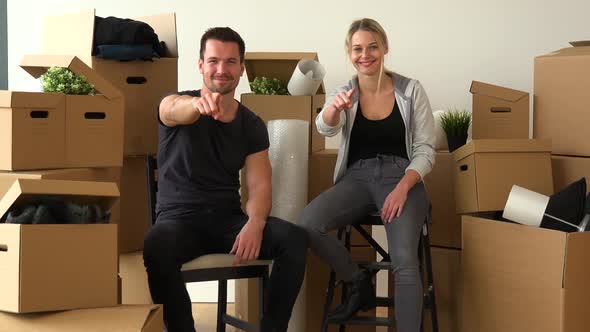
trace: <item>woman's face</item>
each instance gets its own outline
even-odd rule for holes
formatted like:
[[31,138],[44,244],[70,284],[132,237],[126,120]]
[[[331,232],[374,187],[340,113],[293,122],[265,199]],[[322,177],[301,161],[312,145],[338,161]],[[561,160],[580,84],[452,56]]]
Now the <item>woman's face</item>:
[[384,55],[387,51],[384,52],[379,46],[376,39],[371,32],[359,30],[352,35],[350,46],[350,58],[353,65],[360,74],[371,75],[379,74]]

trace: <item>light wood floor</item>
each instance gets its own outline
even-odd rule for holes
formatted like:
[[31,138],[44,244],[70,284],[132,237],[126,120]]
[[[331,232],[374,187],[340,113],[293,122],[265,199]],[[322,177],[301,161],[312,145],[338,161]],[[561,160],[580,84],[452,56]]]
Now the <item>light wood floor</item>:
[[[214,303],[193,303],[193,316],[195,320],[196,328],[197,332],[216,332],[216,315],[217,305]],[[387,312],[385,308],[378,308],[378,316],[385,316]],[[227,310],[229,314],[234,312],[234,304],[228,304]],[[376,332],[387,332],[387,327],[378,327]],[[228,332],[234,332],[239,331],[229,325],[226,330]],[[313,331],[306,331],[309,332],[315,332]]]

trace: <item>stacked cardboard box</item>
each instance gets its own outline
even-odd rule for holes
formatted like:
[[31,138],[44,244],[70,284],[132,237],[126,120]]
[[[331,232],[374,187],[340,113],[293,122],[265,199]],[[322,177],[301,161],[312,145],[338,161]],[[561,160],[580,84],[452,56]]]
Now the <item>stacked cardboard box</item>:
[[136,60],[124,62],[99,58],[93,55],[93,38],[95,26],[95,9],[55,16],[49,16],[45,18],[41,50],[42,54],[58,54],[75,55],[118,89],[124,98],[124,123],[122,144],[120,148],[123,156],[120,185],[121,193],[121,215],[119,233],[119,248],[121,253],[130,253],[143,249],[144,236],[149,226],[147,200],[147,183],[145,175],[145,156],[157,154],[158,147],[158,123],[157,112],[160,100],[166,95],[178,91],[178,52],[175,13],[170,13],[134,18],[150,25],[158,36],[159,40],[164,43],[166,52],[164,56],[147,61]]
[[[462,291],[461,256],[465,254],[461,239],[461,215],[486,213],[495,214],[503,209],[510,191],[514,184],[548,195],[553,192],[552,172],[550,159],[551,142],[547,140],[529,140],[529,95],[525,92],[474,81],[469,89],[473,96],[472,121],[472,141],[452,152],[438,151],[434,170],[426,177],[425,182],[433,208],[433,222],[430,230],[437,310],[440,331],[460,331],[462,323]],[[425,311],[425,321],[429,321],[429,313]]]
[[[126,275],[135,275],[124,268],[123,281],[118,275],[118,253],[142,249],[144,233],[148,228],[145,167],[142,156],[157,152],[157,105],[164,94],[176,91],[176,38],[174,13],[144,19],[155,28],[167,46],[170,56],[151,62],[119,62],[98,59],[92,56],[94,11],[46,18],[41,55],[25,56],[20,65],[36,79],[52,66],[63,67],[85,77],[97,89],[98,95],[84,96],[43,93],[0,91],[0,113],[4,115],[5,130],[0,138],[0,169],[7,171],[0,173],[1,212],[4,217],[9,209],[17,209],[40,195],[48,195],[83,204],[95,203],[110,212],[110,223],[86,225],[24,225],[0,224],[4,229],[0,248],[7,253],[1,269],[10,273],[3,274],[3,295],[0,310],[10,312],[0,314],[1,326],[10,326],[12,330],[37,330],[42,324],[45,329],[80,330],[104,329],[105,325],[97,326],[96,319],[102,319],[112,325],[108,330],[119,330],[122,326],[131,331],[159,331],[163,330],[162,311],[158,306],[120,306],[122,286],[131,284]],[[127,303],[150,303],[130,300],[124,297]],[[118,187],[127,199],[120,200]],[[122,287],[126,295],[131,287]]]
[[[584,299],[590,296],[590,291],[582,280],[586,280],[590,271],[585,263],[585,254],[590,246],[590,240],[586,233],[567,233],[559,231],[494,221],[482,218],[464,216],[463,221],[463,330],[493,331],[502,330],[519,331],[524,330],[547,331],[582,331],[588,328],[590,313],[584,304]],[[542,163],[543,174],[551,170],[553,178],[553,190],[558,191],[589,173],[590,159],[590,146],[585,138],[588,101],[585,95],[589,85],[590,42],[578,42],[569,47],[535,58],[533,136],[537,139],[551,139],[552,145],[551,168]],[[539,163],[517,171],[538,173]],[[530,189],[546,194],[539,187]],[[548,189],[549,183],[545,183],[543,188]]]

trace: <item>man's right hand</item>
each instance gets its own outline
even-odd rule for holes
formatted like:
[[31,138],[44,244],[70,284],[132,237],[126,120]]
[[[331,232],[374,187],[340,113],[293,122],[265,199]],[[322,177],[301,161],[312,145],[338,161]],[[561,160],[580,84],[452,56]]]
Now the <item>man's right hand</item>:
[[352,108],[352,100],[351,98],[355,90],[355,88],[353,88],[348,91],[344,92],[341,92],[334,96],[331,106],[339,113],[344,110]]
[[217,120],[223,117],[224,113],[225,113],[221,103],[222,97],[220,93],[208,93],[201,96],[200,98],[196,97],[192,97],[192,104],[195,111],[201,115],[210,116]]

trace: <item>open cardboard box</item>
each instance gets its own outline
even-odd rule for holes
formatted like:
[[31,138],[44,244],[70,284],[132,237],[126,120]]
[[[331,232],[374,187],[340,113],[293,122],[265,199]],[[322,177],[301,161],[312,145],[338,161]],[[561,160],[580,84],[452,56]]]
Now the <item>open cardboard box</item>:
[[22,170],[56,168],[118,166],[122,166],[123,110],[123,98],[116,88],[77,58],[71,56],[25,55],[21,61],[21,67],[37,79],[52,66],[67,68],[77,74],[84,76],[100,94],[96,95],[67,95],[52,93],[39,93],[0,91],[0,116],[4,119],[0,136],[0,170]]
[[462,331],[492,332],[501,331],[576,332],[588,331],[590,324],[590,308],[587,303],[590,296],[590,267],[588,263],[588,254],[590,250],[590,232],[571,233],[473,217],[463,216],[463,240],[462,262],[463,276]]
[[100,94],[96,95],[66,95],[65,127],[66,131],[65,140],[65,167],[97,167],[122,166],[123,152],[123,140],[124,102],[120,91],[107,80],[75,56],[25,55],[21,61],[21,67],[30,73],[33,77],[38,78],[52,66],[67,68],[75,73],[83,76],[91,83]]
[[[0,295],[0,310],[17,313],[23,313],[108,306],[117,305],[117,273],[118,269],[117,234],[117,224],[47,224],[25,225],[1,223],[0,228]],[[115,183],[100,182],[17,179],[0,200],[0,215],[4,216],[12,208],[20,206],[41,195],[50,195],[81,204],[95,203],[107,210],[117,201],[119,194]]]
[[533,124],[533,137],[553,140],[553,154],[576,156],[590,156],[590,142],[587,136],[590,117],[590,99],[587,94],[590,89],[590,42],[586,41],[571,42],[573,47],[564,48],[535,58],[534,67],[534,101]]
[[[325,92],[323,82],[318,89],[317,94],[313,96],[262,95],[247,93],[241,95],[241,103],[258,115],[266,123],[271,120],[282,119],[295,119],[308,121],[310,125],[309,153],[323,150],[325,146],[325,137],[319,134],[315,125],[315,119],[325,103]],[[299,61],[303,59],[318,61],[317,53],[277,52],[246,52],[245,57],[245,64],[246,72],[249,82],[260,76],[265,76],[269,78],[277,78],[286,87]]]
[[178,88],[178,56],[176,22],[175,13],[171,13],[135,18],[150,25],[158,36],[159,40],[165,43],[167,53],[162,58],[155,58],[151,61],[144,61],[138,60],[125,62],[101,59],[92,55],[95,17],[95,9],[55,16],[46,16],[42,40],[41,54],[75,55],[121,91],[125,98],[124,155],[129,156],[137,155],[156,154],[158,147],[158,124],[156,114],[160,101],[166,94],[176,92]]
[[547,140],[507,139],[475,139],[452,153],[455,162],[454,169],[454,183],[456,210],[459,214],[503,210],[512,186],[517,185],[545,195],[551,195],[553,191],[553,184],[551,162],[551,142]]
[[89,309],[83,309],[45,313],[25,314],[16,314],[0,313],[0,325],[8,331],[32,332],[43,331],[76,332],[82,331],[87,332],[119,331],[130,332],[162,332],[163,328],[163,310],[161,306],[157,305],[123,305],[119,306]]
[[529,138],[529,94],[525,92],[476,81],[472,81],[470,91],[473,95],[472,104],[472,135],[473,139],[525,139]]

